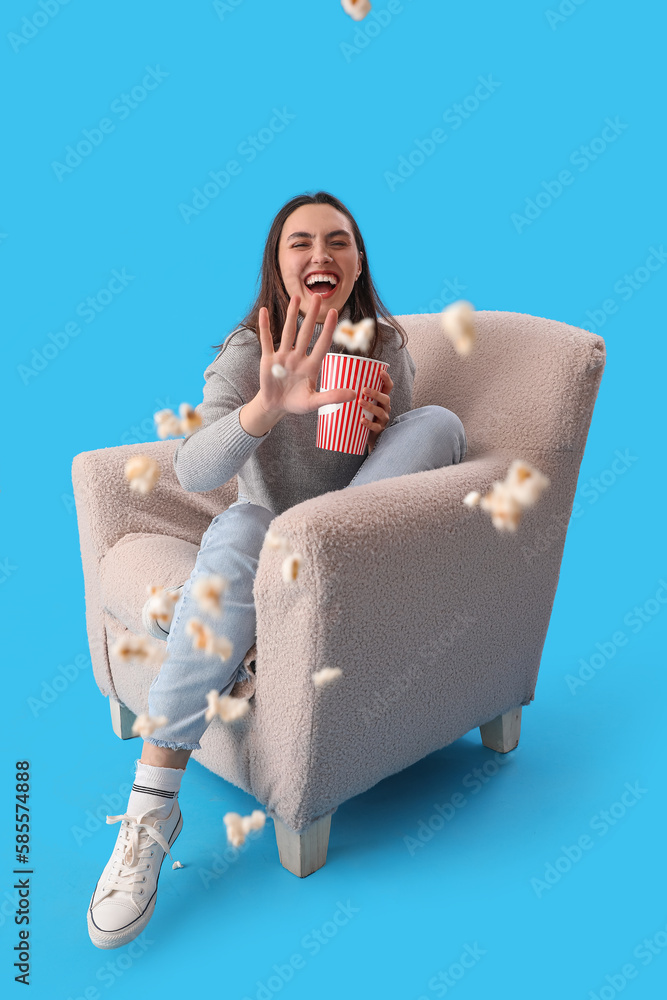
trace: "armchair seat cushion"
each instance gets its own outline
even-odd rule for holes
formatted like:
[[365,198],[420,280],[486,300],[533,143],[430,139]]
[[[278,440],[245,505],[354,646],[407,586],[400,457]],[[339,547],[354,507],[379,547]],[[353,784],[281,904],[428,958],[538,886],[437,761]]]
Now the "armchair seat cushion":
[[101,593],[104,610],[137,636],[145,633],[141,618],[142,609],[148,596],[147,588],[149,584],[167,588],[179,586],[188,579],[195,564],[198,546],[182,539],[161,534],[139,533],[129,533],[116,542],[106,553],[100,561],[100,577]]

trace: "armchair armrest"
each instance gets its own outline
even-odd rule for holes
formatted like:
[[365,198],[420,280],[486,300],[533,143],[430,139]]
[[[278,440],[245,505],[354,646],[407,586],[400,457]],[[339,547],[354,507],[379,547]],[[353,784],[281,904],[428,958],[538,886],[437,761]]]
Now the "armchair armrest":
[[[256,693],[255,753],[251,768],[253,791],[274,815],[298,832],[348,799],[505,711],[531,702],[558,579],[561,552],[576,485],[576,472],[566,455],[545,456],[538,465],[553,481],[536,506],[526,511],[516,534],[497,532],[485,511],[464,506],[463,497],[473,489],[486,492],[494,480],[503,478],[512,456],[497,451],[457,465],[328,493],[287,510],[271,524],[303,557],[297,581],[287,584],[281,580],[281,553],[263,547],[254,586],[257,620],[258,669]],[[527,561],[521,546],[554,522],[560,534],[540,559]],[[310,675],[325,667],[340,667],[344,675],[327,687],[315,688]]]
[[[113,447],[80,453],[73,458],[72,477],[79,532],[85,592],[87,629],[94,675],[102,694],[116,696],[108,656],[108,648],[98,570],[100,560],[117,541],[128,533],[143,532],[177,537],[198,544],[212,518],[237,498],[238,490],[236,477],[219,489],[208,493],[189,493],[182,488],[173,469],[172,458],[178,441],[168,440]],[[125,464],[131,455],[145,454],[157,460],[161,469],[160,477],[152,492],[143,495],[131,490],[124,474]]]
[[[181,487],[173,467],[173,456],[178,440],[166,440],[112,447],[80,453],[73,459],[72,474],[77,514],[84,503],[88,508],[91,520],[91,539],[98,559],[126,533],[143,532],[171,535],[198,544],[212,517],[228,506],[238,497],[237,477],[218,489],[204,494],[187,492]],[[160,464],[161,475],[153,490],[145,495],[130,489],[124,474],[125,463],[136,454],[146,454]]]

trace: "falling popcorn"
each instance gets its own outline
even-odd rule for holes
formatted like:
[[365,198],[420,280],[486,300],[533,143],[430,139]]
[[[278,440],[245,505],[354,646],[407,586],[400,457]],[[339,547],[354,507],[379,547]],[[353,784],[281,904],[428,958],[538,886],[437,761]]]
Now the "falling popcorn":
[[149,493],[154,487],[160,476],[160,468],[157,462],[148,456],[144,455],[135,455],[126,462],[125,469],[125,477],[130,484],[130,488],[143,494]]
[[278,363],[274,363],[272,366],[271,371],[274,376],[279,379],[282,379],[286,377],[287,373],[286,369]]
[[522,460],[517,459],[511,463],[504,481],[495,481],[487,495],[481,496],[476,490],[468,494],[463,501],[468,507],[479,506],[490,514],[494,526],[499,530],[517,531],[523,510],[537,502],[542,493],[550,484],[550,480],[534,467]]
[[233,645],[227,637],[219,637],[207,626],[200,619],[194,618],[190,618],[186,625],[186,631],[193,639],[193,648],[203,650],[210,655],[218,655],[225,661],[229,659],[233,652]]
[[219,698],[219,691],[213,689],[207,693],[207,708],[205,712],[205,721],[210,723],[217,713]]
[[369,0],[341,0],[341,5],[344,11],[357,21],[362,19],[368,14],[371,9],[371,5]]
[[268,548],[278,551],[288,551],[290,547],[289,543],[286,537],[278,534],[270,528],[265,535],[264,542]]
[[227,589],[228,581],[222,576],[218,574],[207,575],[199,576],[192,587],[193,594],[203,611],[205,611],[217,617],[222,613],[221,603],[220,603],[223,592]]
[[200,427],[202,423],[202,419],[200,415],[196,413],[195,409],[188,403],[181,403],[179,407],[181,433],[187,435],[191,434],[195,430]]
[[158,436],[162,439],[172,436],[176,437],[190,434],[202,425],[202,418],[190,404],[185,402],[180,404],[179,409],[180,418],[170,409],[165,409],[158,411],[154,414],[154,420],[156,424]]
[[170,624],[173,614],[175,606],[179,599],[179,593],[175,590],[168,591],[164,588],[160,586],[147,585],[147,591],[149,595],[149,600],[147,604],[147,616],[165,625]]
[[247,699],[237,698],[233,698],[228,695],[220,697],[218,692],[214,688],[206,694],[207,702],[207,708],[205,714],[205,720],[210,723],[217,714],[224,722],[232,722],[245,716],[250,709],[250,704]]
[[338,667],[334,668],[324,668],[312,674],[312,680],[314,685],[319,688],[330,684],[339,678],[342,674],[341,668]]
[[111,650],[112,654],[125,661],[129,661],[136,658],[146,661],[152,660],[162,655],[163,651],[149,642],[147,637],[143,636],[137,636],[131,633],[129,633],[116,641]]
[[186,631],[193,639],[193,648],[205,650],[211,630],[202,623],[200,619],[193,618],[188,621],[186,627]]
[[184,865],[179,861],[175,861],[172,866],[172,869],[175,869],[184,868]]
[[514,460],[511,464],[506,475],[505,484],[512,492],[515,498],[525,507],[532,506],[539,498],[544,489],[548,488],[550,480],[534,467],[521,460]]
[[219,655],[225,662],[231,657],[233,652],[233,645],[227,637],[217,637],[213,633],[206,648],[206,652],[212,655]]
[[164,409],[154,413],[154,419],[157,429],[158,436],[162,439],[172,436],[180,436],[182,433],[180,420],[171,409]]
[[375,334],[375,321],[371,318],[366,318],[355,324],[345,320],[339,323],[333,335],[333,343],[339,346],[344,347],[349,351],[368,354]]
[[475,310],[471,303],[463,300],[459,300],[444,308],[441,314],[441,321],[443,329],[452,342],[455,350],[459,355],[464,356],[469,354],[476,339],[476,331],[473,318]]
[[207,695],[207,708],[205,714],[205,722],[211,722],[212,720],[218,712],[219,696],[219,692],[213,688]]
[[264,828],[266,820],[266,814],[260,810],[255,810],[248,816],[242,817],[242,824],[244,832],[247,833],[253,830],[257,831]]
[[281,569],[283,581],[289,583],[296,581],[301,563],[301,555],[297,552],[292,552],[283,560]]
[[237,813],[229,812],[223,818],[226,827],[228,844],[229,843],[236,847],[242,846],[245,842],[245,836],[242,825],[242,817]]
[[250,831],[263,829],[266,820],[266,816],[264,812],[260,810],[254,810],[250,816],[242,816],[238,813],[232,812],[227,813],[223,818],[226,828],[228,841],[232,846],[239,847],[245,843],[245,837]]
[[145,712],[136,717],[132,727],[132,732],[134,736],[138,735],[145,739],[152,734],[155,730],[167,724],[168,718],[164,716],[152,717]]
[[244,717],[250,711],[250,704],[249,700],[240,698],[233,698],[228,695],[224,695],[219,700],[217,713],[223,722],[232,722]]
[[480,507],[490,513],[493,526],[500,530],[516,531],[520,522],[522,507],[518,501],[504,483],[496,482],[490,492],[480,499]]
[[242,846],[245,842],[245,836],[242,824],[242,818],[239,813],[229,812],[223,818],[226,827],[228,844],[229,843],[236,847]]
[[288,539],[269,528],[265,536],[264,541],[268,548],[282,553],[284,557],[281,566],[281,572],[284,583],[289,583],[297,580],[302,558],[300,553],[292,550]]

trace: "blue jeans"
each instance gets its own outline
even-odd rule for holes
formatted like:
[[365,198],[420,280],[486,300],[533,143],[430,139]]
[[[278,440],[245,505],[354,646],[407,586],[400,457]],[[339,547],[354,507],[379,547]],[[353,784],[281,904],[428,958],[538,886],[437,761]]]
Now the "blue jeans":
[[[167,642],[167,653],[160,670],[150,686],[148,710],[151,716],[165,715],[169,722],[155,731],[159,736],[147,738],[147,742],[174,749],[200,749],[199,740],[208,726],[204,717],[207,706],[206,694],[212,689],[227,695],[238,680],[246,675],[243,660],[256,639],[256,616],[253,594],[253,585],[266,532],[275,516],[272,512],[241,497],[227,509],[213,518],[203,537],[193,570],[176,605]],[[467,453],[467,442],[462,422],[452,411],[438,405],[428,405],[407,412],[396,418],[379,436],[372,451],[346,488],[459,463]],[[197,577],[217,573],[223,575],[229,583],[223,597],[223,615],[217,618],[201,610],[190,590]],[[227,661],[193,648],[192,639],[184,629],[190,617],[198,617],[218,635],[223,635],[233,644],[233,653]]]

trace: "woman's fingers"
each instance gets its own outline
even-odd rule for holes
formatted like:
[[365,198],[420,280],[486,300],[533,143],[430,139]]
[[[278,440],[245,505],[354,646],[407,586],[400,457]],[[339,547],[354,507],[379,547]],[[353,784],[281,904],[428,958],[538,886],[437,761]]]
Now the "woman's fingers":
[[[330,350],[332,341],[333,334],[336,328],[338,319],[338,313],[336,309],[332,308],[328,312],[316,344],[310,357],[318,371],[320,370],[325,354]],[[311,341],[309,337],[307,344]]]
[[260,343],[263,355],[268,355],[268,347],[271,346],[271,352],[273,352],[273,345],[270,327],[268,309],[265,307],[260,307],[258,319],[260,337]]
[[321,305],[322,297],[318,294],[313,295],[306,314],[301,325],[295,345],[296,352],[300,360],[306,357],[306,350],[312,338],[314,328]]
[[364,395],[368,395],[374,398],[378,401],[378,405],[389,411],[391,408],[390,396],[388,394],[384,393],[379,390],[368,387],[364,387],[362,391]]
[[312,410],[316,410],[323,406],[335,405],[347,403],[354,401],[356,394],[350,395],[350,392],[354,393],[354,390],[340,390],[327,390],[312,393],[311,397],[312,403]]
[[280,348],[281,351],[289,351],[292,347],[296,330],[296,316],[297,318],[300,302],[300,296],[296,295],[290,299],[282,334]]
[[371,415],[368,419],[373,420],[377,417],[385,417],[388,419],[387,411],[383,407],[365,402],[363,405],[363,410],[369,411]]
[[[362,405],[363,410],[369,411],[371,415],[368,419],[369,427],[372,423],[373,428],[383,430],[390,423],[390,414],[387,408],[381,405],[376,405],[372,403],[364,402]],[[362,417],[362,421],[367,418]]]
[[337,325],[338,319],[338,311],[332,307],[328,312],[322,330],[322,338],[327,338],[332,337]]
[[338,321],[338,311],[332,308],[329,311],[325,319],[322,330],[314,347],[309,359],[312,363],[314,369],[319,372],[323,362],[325,354],[330,351],[332,340]]

